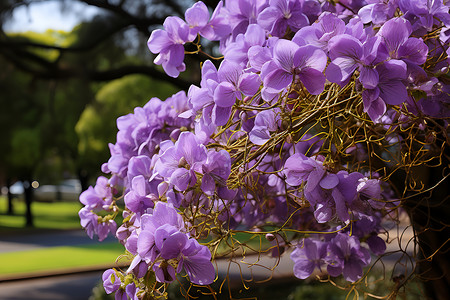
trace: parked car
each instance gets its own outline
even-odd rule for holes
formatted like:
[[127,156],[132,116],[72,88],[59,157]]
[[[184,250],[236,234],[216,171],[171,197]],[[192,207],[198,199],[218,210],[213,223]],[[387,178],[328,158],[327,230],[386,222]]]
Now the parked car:
[[[9,187],[9,190],[12,195],[13,198],[16,198],[23,199],[24,195],[24,187],[22,182],[21,181],[17,181]],[[3,189],[2,187],[2,194],[4,194],[6,195],[8,191],[8,188],[6,187]]]
[[56,185],[41,185],[34,190],[34,200],[42,202],[48,202],[63,201],[67,202],[74,201],[79,201],[79,196],[81,192],[81,185],[79,180],[73,179],[68,180],[63,180],[60,184]]

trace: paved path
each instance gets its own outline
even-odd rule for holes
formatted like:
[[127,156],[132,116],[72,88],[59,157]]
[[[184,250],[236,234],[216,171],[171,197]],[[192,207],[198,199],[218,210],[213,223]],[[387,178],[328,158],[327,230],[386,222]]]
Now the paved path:
[[102,272],[95,272],[97,273],[81,274],[66,276],[37,279],[21,281],[0,283],[0,300],[87,300],[92,293],[92,289],[101,279]]
[[[62,230],[60,231],[47,231],[40,233],[28,233],[16,235],[10,233],[6,235],[0,235],[0,253],[33,250],[46,247],[67,246],[71,246],[91,244],[99,244],[98,240],[95,235],[91,240],[83,230]],[[112,242],[117,240],[113,236],[109,236],[104,242]]]

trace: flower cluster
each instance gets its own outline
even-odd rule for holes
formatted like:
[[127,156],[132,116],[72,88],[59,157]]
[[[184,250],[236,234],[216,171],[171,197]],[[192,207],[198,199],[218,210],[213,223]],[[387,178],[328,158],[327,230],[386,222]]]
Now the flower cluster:
[[[297,278],[307,278],[317,269],[353,282],[361,278],[373,255],[382,255],[387,247],[381,235],[383,219],[398,206],[387,183],[389,168],[400,169],[408,164],[407,159],[416,159],[410,164],[417,166],[425,147],[430,154],[441,149],[432,142],[440,125],[433,128],[429,124],[448,124],[450,99],[448,82],[450,26],[449,7],[441,1],[341,1],[344,5],[315,0],[229,0],[218,5],[211,16],[205,4],[199,1],[186,11],[184,20],[178,17],[167,17],[163,28],[153,31],[148,42],[149,51],[157,55],[154,62],[161,65],[169,76],[176,77],[186,69],[184,44],[193,43],[201,51],[200,40],[217,41],[224,58],[217,65],[208,59],[202,63],[200,86],[192,85],[187,94],[180,92],[163,101],[153,98],[144,106],[117,120],[117,142],[110,145],[111,158],[101,168],[110,178],[100,177],[95,187],[90,187],[79,199],[86,206],[80,211],[81,223],[91,237],[96,233],[102,240],[112,231],[133,257],[128,271],[108,270],[103,277],[106,292],[115,292],[118,299],[157,295],[160,291],[149,277],[164,286],[185,273],[192,284],[207,285],[215,280],[216,272],[211,261],[220,257],[219,245],[226,245],[236,229],[266,235],[273,257],[289,251]],[[124,199],[123,222],[117,229],[113,220],[120,210],[119,199]],[[439,122],[426,122],[439,117]],[[413,137],[404,132],[415,132]],[[285,229],[295,234],[286,235]]]

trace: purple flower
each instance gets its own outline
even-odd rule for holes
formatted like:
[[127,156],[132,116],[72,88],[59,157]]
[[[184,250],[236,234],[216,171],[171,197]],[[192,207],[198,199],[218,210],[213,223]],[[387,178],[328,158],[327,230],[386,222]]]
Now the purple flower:
[[410,38],[412,31],[410,23],[403,18],[395,18],[388,21],[382,26],[377,34],[382,40],[380,51],[383,52],[392,59],[405,59],[412,63],[420,65],[426,62],[428,52],[428,48],[422,40],[417,38]]
[[265,110],[257,114],[255,120],[254,126],[249,133],[249,138],[251,142],[257,145],[262,145],[268,141],[271,137],[271,132],[277,131],[280,125],[281,121],[279,115],[279,109],[275,109],[271,110]]
[[80,202],[86,206],[90,210],[109,210],[109,206],[111,205],[112,201],[112,188],[109,183],[108,179],[102,176],[97,178],[95,187],[90,186],[87,190],[81,193],[80,198]]
[[280,39],[275,45],[274,52],[273,63],[267,63],[267,68],[262,72],[261,76],[263,79],[264,86],[269,92],[274,93],[280,92],[289,86],[294,81],[300,81],[311,94],[319,94],[323,91],[325,82],[325,77],[322,72],[325,68],[327,62],[327,58],[324,52],[318,48],[310,45],[300,46],[291,41]]
[[321,271],[321,266],[325,263],[324,259],[326,258],[327,254],[327,244],[318,240],[306,238],[302,243],[299,243],[290,256],[294,263],[294,274],[297,278],[304,279],[308,278],[313,272],[316,267]]
[[102,276],[103,284],[105,290],[107,294],[110,294],[116,291],[120,288],[121,283],[120,279],[121,278],[116,275],[116,271],[113,269],[109,269],[104,272]]
[[[174,77],[178,77],[179,73],[185,70],[184,57],[184,43],[192,40],[193,38],[190,34],[189,26],[181,19],[177,17],[167,17],[163,25],[165,30],[158,29],[152,32],[147,44],[151,52],[155,54],[159,53],[159,55],[155,58],[154,63],[158,65],[162,65],[167,75]],[[194,14],[195,10],[191,13]]]
[[318,161],[312,158],[307,157],[300,153],[296,153],[287,159],[284,166],[284,173],[286,177],[286,183],[292,186],[298,186],[305,182],[305,191],[309,192],[313,191],[322,179],[326,172],[322,164]]
[[154,203],[158,198],[156,194],[151,192],[149,181],[142,175],[133,177],[131,183],[131,187],[129,192],[125,195],[124,200],[127,207],[129,209],[133,212],[138,213],[145,212],[147,208],[152,208],[154,205]]
[[317,22],[313,23],[312,25],[301,28],[294,36],[292,40],[294,42],[301,45],[303,44],[312,45],[322,49],[322,50],[326,51],[328,47],[328,41],[333,37],[345,33],[346,29],[345,24],[338,16],[329,12],[323,12],[319,17]]
[[379,122],[380,119],[386,111],[386,104],[395,105],[399,105],[406,101],[408,97],[408,93],[404,84],[403,81],[406,77],[406,64],[400,60],[390,60],[377,66],[376,70],[379,75],[379,81],[377,85],[374,89],[368,89],[363,92],[363,98],[364,110],[374,122]]
[[359,241],[356,237],[343,233],[338,233],[330,242],[329,249],[331,253],[331,257],[329,259],[327,268],[328,272],[331,276],[338,276],[342,274],[345,280],[354,282],[361,278],[363,272],[363,268],[369,264],[371,259],[368,250],[362,247],[361,246]]
[[373,3],[366,5],[359,10],[358,14],[362,21],[362,22],[366,24],[371,22],[374,24],[383,24],[387,20],[393,17],[398,7],[397,1],[390,1],[386,2],[382,1],[374,1],[377,3]]
[[239,34],[233,43],[230,43],[224,51],[225,60],[232,61],[245,66],[248,60],[248,50],[253,46],[262,46],[266,41],[266,33],[262,27],[257,24],[252,24],[248,26],[245,34]]
[[[142,259],[149,264],[155,263],[153,267],[157,280],[161,282],[171,282],[175,279],[175,275],[184,269],[188,274],[191,281],[196,284],[204,285],[212,283],[215,277],[215,271],[211,261],[211,253],[207,247],[199,244],[196,239],[191,239],[185,229],[183,219],[172,205],[162,202],[157,202],[152,214],[146,214],[142,216],[141,225],[141,231],[138,238],[137,244],[138,256],[137,255],[129,269],[134,269]],[[171,260],[177,260],[178,266],[176,270],[168,261]]]
[[379,81],[379,75],[374,67],[375,59],[374,53],[377,49],[379,42],[378,38],[369,38],[364,44],[354,37],[347,34],[341,34],[330,39],[328,44],[329,50],[329,55],[332,61],[328,66],[326,72],[327,80],[340,84],[341,86],[346,84],[355,70],[358,68],[360,72],[359,80],[365,88],[375,88]]
[[221,0],[216,7],[213,13],[209,22],[199,31],[200,35],[211,41],[225,39],[227,35],[231,34],[231,27],[227,20],[226,11],[224,14],[225,9],[223,9],[223,3]]
[[210,149],[207,154],[207,159],[205,163],[202,167],[203,174],[201,187],[202,191],[208,194],[213,194],[216,189],[216,185],[226,187],[226,181],[230,175],[231,169],[231,160],[230,156],[228,152],[224,150],[217,151]]
[[177,142],[162,153],[155,165],[155,171],[167,181],[175,186],[180,191],[186,190],[189,186],[193,186],[197,180],[195,171],[201,172],[201,165],[205,162],[207,157],[206,153],[206,149],[204,145],[198,143],[194,134],[190,132],[181,133]]
[[215,270],[213,265],[210,260],[211,260],[211,253],[207,247],[199,244],[196,239],[189,239],[187,242],[185,247],[182,252],[178,267],[178,270],[184,269],[188,275],[191,282],[201,285],[206,285],[210,284],[214,281],[215,277]]
[[229,117],[231,112],[230,108],[235,104],[236,100],[242,100],[242,95],[250,96],[255,94],[258,90],[261,84],[261,80],[258,74],[250,73],[243,73],[242,67],[238,64],[228,60],[224,60],[221,64],[217,73],[219,82],[214,91],[214,98],[215,106],[213,112],[215,115],[215,124],[218,126],[225,125]]
[[414,25],[414,31],[421,29],[422,26],[427,31],[432,31],[434,25],[440,25],[438,20],[439,20],[446,25],[450,25],[450,18],[448,4],[444,4],[443,0],[436,0],[432,1],[422,0],[413,1],[403,0],[399,0],[399,6],[401,10],[405,13],[405,18],[410,19],[416,21]]
[[202,30],[207,24],[209,19],[209,12],[207,6],[201,1],[197,1],[193,6],[186,10],[185,14],[185,18],[186,22],[189,27],[189,33],[188,40],[191,41],[195,39],[198,32]]
[[266,7],[258,16],[257,20],[259,25],[270,32],[274,36],[283,37],[288,27],[294,32],[298,31],[302,27],[309,25],[309,21],[306,15],[302,11],[302,2],[295,0],[269,0],[269,7]]
[[228,21],[232,28],[232,36],[235,37],[240,33],[244,33],[249,25],[257,23],[257,17],[266,6],[268,5],[266,0],[257,0],[253,1],[243,0],[230,0],[226,2],[226,7],[228,11]]
[[94,234],[98,235],[99,241],[103,241],[107,236],[111,232],[115,232],[117,228],[117,224],[113,220],[101,218],[86,207],[85,207],[80,210],[78,214],[79,214],[81,226],[85,229],[88,236],[92,239]]

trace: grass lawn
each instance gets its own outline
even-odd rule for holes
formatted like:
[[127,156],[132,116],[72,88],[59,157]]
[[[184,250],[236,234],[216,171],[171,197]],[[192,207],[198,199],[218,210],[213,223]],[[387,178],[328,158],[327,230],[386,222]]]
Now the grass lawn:
[[[0,254],[0,260],[2,263],[0,269],[0,277],[13,274],[38,272],[58,271],[70,268],[76,268],[113,265],[119,255],[124,254],[124,247],[118,243],[102,243],[104,244],[92,245],[54,247],[35,250],[6,253]],[[124,259],[119,262],[125,262]]]
[[[77,268],[110,265],[112,266],[116,260],[118,256],[124,254],[124,248],[120,243],[104,243],[88,245],[54,247],[25,251],[16,252],[0,253],[0,277],[10,275],[24,273],[39,272],[60,271],[69,268]],[[25,204],[23,200],[17,199],[14,200],[14,215],[7,215],[7,201],[5,197],[0,196],[0,236],[3,234],[19,234],[22,232],[39,234],[40,231],[45,230],[81,229],[78,212],[82,205],[77,202],[55,202],[51,203],[35,202],[32,205],[32,210],[34,217],[34,228],[25,228]]]
[[[32,205],[32,210],[34,218],[34,224],[36,229],[72,229],[81,228],[78,213],[81,207],[80,202],[54,202],[50,203],[42,202],[34,202]],[[24,228],[25,222],[25,213],[26,209],[24,201],[20,199],[14,199],[14,215],[7,215],[7,202],[6,197],[0,195],[0,231],[9,230],[15,230]]]

